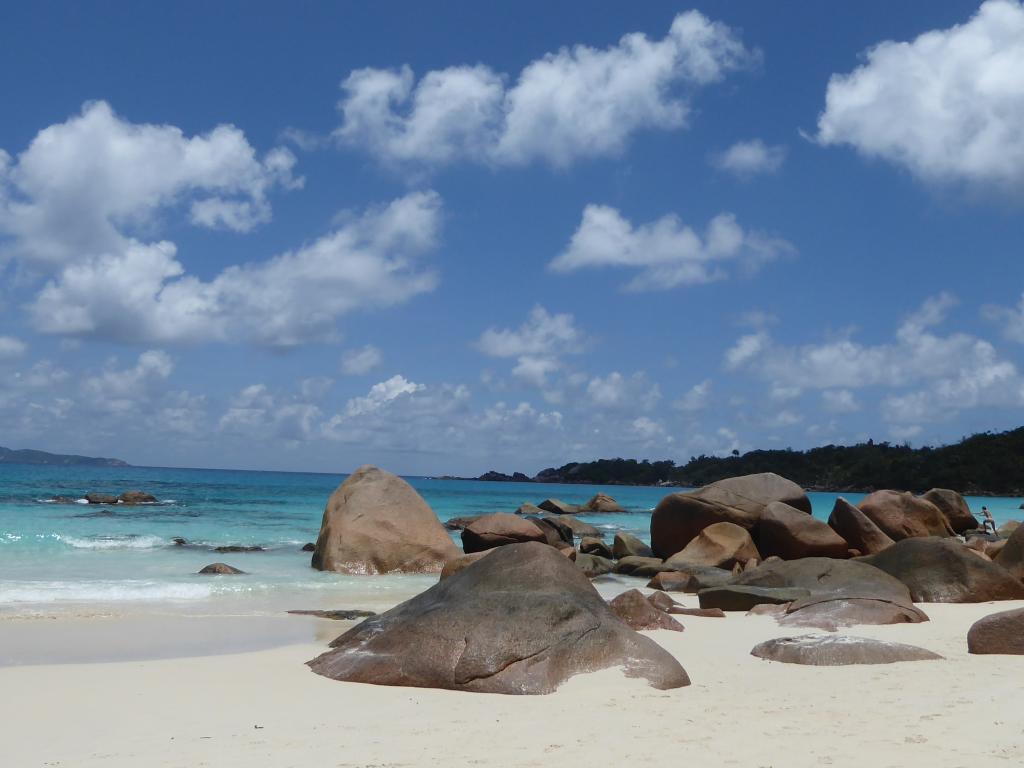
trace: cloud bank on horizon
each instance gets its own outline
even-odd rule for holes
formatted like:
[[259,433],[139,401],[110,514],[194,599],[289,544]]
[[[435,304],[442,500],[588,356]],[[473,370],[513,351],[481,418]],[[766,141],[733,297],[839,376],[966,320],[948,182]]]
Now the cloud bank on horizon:
[[[43,73],[34,92],[40,105],[0,127],[0,413],[8,444],[124,456],[137,462],[342,470],[372,460],[404,472],[534,471],[545,464],[615,455],[685,460],[701,453],[876,439],[944,442],[975,430],[1017,427],[1024,404],[1024,273],[1019,265],[1021,191],[1024,174],[1024,7],[1016,0],[989,0],[931,26],[913,12],[889,20],[906,35],[862,48],[837,25],[829,56],[812,46],[799,63],[775,53],[799,42],[763,32],[754,8],[717,21],[694,9],[657,23],[650,13],[615,12],[608,24],[552,24],[552,35],[498,34],[493,63],[479,60],[479,41],[440,24],[451,44],[418,50],[384,43],[373,59],[313,46],[335,68],[342,96],[332,117],[332,92],[297,85],[321,123],[306,132],[288,128],[305,120],[268,103],[244,120],[174,98],[157,111],[104,72],[51,97]],[[30,125],[28,115],[56,113],[58,121]],[[346,34],[372,34],[371,22]]]

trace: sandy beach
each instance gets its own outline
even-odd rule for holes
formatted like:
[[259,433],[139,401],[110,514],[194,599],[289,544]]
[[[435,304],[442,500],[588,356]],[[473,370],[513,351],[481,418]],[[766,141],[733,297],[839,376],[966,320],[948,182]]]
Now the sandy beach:
[[[762,661],[748,654],[753,645],[770,637],[798,634],[767,617],[731,613],[725,619],[681,617],[686,631],[648,633],[682,662],[694,684],[674,691],[656,691],[613,670],[578,676],[549,696],[505,696],[336,682],[313,674],[303,665],[351,623],[289,617],[281,620],[309,638],[301,642],[266,618],[182,618],[158,627],[164,641],[152,653],[166,656],[177,632],[203,638],[209,629],[218,653],[174,658],[0,667],[0,720],[3,724],[4,764],[21,768],[40,766],[332,766],[613,764],[626,760],[671,760],[682,764],[748,766],[919,766],[965,767],[1019,765],[1024,759],[1024,657],[967,655],[965,636],[970,624],[986,614],[1024,606],[1024,602],[967,605],[923,604],[932,621],[920,624],[854,628],[850,634],[916,644],[942,654],[945,660],[875,666],[816,668]],[[96,658],[140,655],[149,617],[11,621],[0,622],[0,645],[61,642],[65,659],[87,656],[78,646],[105,644],[92,650]],[[260,631],[274,647],[247,651]],[[696,606],[695,596],[676,595],[686,606]],[[227,653],[233,636],[243,652]],[[89,632],[80,625],[105,625]]]

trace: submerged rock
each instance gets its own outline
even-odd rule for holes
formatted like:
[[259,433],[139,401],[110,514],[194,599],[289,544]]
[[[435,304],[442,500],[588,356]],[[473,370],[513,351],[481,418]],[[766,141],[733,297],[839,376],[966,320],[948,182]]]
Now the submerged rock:
[[572,675],[620,666],[628,676],[646,678],[655,688],[668,689],[690,684],[686,673],[672,655],[622,622],[570,560],[551,547],[536,542],[500,547],[466,569],[379,616],[369,618],[330,643],[332,649],[308,663],[314,672],[338,680],[376,684],[409,686],[510,694],[550,694]]
[[239,553],[260,552],[265,551],[262,546],[254,545],[226,545],[214,547],[213,550],[218,553]]
[[847,636],[807,635],[805,636],[777,638],[759,644],[752,649],[751,654],[759,658],[786,663],[820,666],[834,666],[868,664],[884,664],[908,661],[938,660],[944,658],[933,652],[914,646],[865,638]]
[[321,528],[311,562],[313,568],[353,574],[403,573],[435,573],[440,571],[446,560],[459,554],[458,549],[434,513],[418,493],[402,478],[366,464],[348,477],[329,499],[324,512]]
[[224,563],[213,563],[202,568],[198,573],[200,575],[237,575],[244,574],[245,572]]

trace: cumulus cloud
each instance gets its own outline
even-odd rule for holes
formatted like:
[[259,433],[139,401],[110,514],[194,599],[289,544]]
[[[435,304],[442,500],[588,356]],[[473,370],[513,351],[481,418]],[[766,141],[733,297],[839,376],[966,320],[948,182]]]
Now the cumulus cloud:
[[580,352],[585,341],[583,333],[576,327],[573,315],[565,313],[552,314],[539,305],[531,310],[526,321],[516,329],[487,328],[475,345],[486,355],[498,358],[515,358],[516,364],[512,373],[519,379],[535,386],[544,386],[550,374],[560,369],[562,356]]
[[965,408],[1024,405],[1024,379],[1013,363],[1000,357],[991,342],[963,333],[938,334],[933,328],[943,323],[956,301],[952,295],[945,293],[929,298],[898,327],[893,341],[874,345],[862,344],[848,337],[794,347],[779,344],[765,331],[741,337],[724,355],[727,369],[745,370],[769,382],[775,388],[835,390],[823,393],[823,403],[838,412],[856,406],[851,391],[868,387],[910,390],[886,395],[881,412],[887,420],[905,422],[945,417]]
[[760,138],[735,143],[725,150],[712,156],[711,163],[715,168],[742,178],[749,177],[760,174],[770,174],[780,170],[787,152],[784,147],[766,145]]
[[605,267],[631,268],[639,272],[625,286],[630,291],[664,290],[683,285],[702,284],[724,279],[729,276],[731,266],[749,273],[784,253],[794,252],[794,248],[786,241],[743,229],[731,213],[719,214],[709,222],[703,237],[673,215],[667,215],[653,222],[634,227],[616,208],[592,204],[585,207],[581,222],[565,250],[549,263],[549,268],[557,272],[571,272],[579,269]]
[[664,39],[652,40],[642,33],[630,33],[605,50],[579,45],[548,54],[526,65],[514,83],[485,65],[455,66],[429,72],[417,81],[411,68],[354,70],[342,83],[341,124],[334,135],[342,143],[365,148],[385,163],[413,162],[423,165],[438,165],[462,159],[502,165],[524,164],[538,159],[563,168],[578,159],[619,153],[638,130],[680,128],[688,122],[690,90],[720,81],[727,73],[757,60],[757,54],[746,49],[732,29],[693,11],[677,15]]
[[222,341],[245,339],[275,347],[288,347],[335,336],[337,318],[359,309],[395,305],[436,287],[436,274],[420,269],[415,258],[435,246],[441,219],[441,200],[434,192],[418,192],[348,220],[337,229],[307,245],[264,261],[229,267],[207,283],[189,274],[178,260],[175,245],[167,241],[147,245],[131,240],[122,252],[94,257],[68,267],[46,284],[29,309],[35,327],[42,332],[141,342]]
[[255,384],[247,386],[234,396],[218,423],[218,430],[223,433],[250,439],[280,439],[294,443],[308,440],[317,434],[322,413],[318,406],[307,400],[319,398],[324,393],[323,381],[306,380],[300,383],[299,397],[274,395],[264,384]]
[[597,376],[591,378],[586,387],[586,396],[589,403],[597,408],[604,409],[651,411],[661,399],[661,392],[657,383],[651,383],[643,372],[638,372],[628,377],[614,371],[603,377]]
[[275,187],[296,188],[303,180],[293,175],[294,157],[286,148],[275,148],[260,158],[239,128],[222,124],[206,134],[189,137],[174,125],[134,124],[116,115],[110,105],[102,101],[86,103],[79,114],[40,131],[26,149],[14,159],[4,153],[0,160],[0,233],[10,238],[3,251],[39,269],[50,269],[91,256],[124,252],[131,243],[130,231],[146,229],[161,210],[184,204],[194,225],[246,232],[271,217],[268,193]]
[[822,403],[825,410],[834,413],[852,413],[860,410],[860,405],[857,401],[853,392],[847,389],[838,389],[834,390],[825,390],[822,394]]
[[341,366],[344,373],[351,376],[362,375],[368,373],[380,365],[382,361],[382,355],[379,349],[372,345],[366,345],[360,348],[346,351],[342,356]]
[[345,415],[351,417],[365,415],[381,409],[388,403],[404,395],[408,395],[425,389],[425,385],[406,380],[402,375],[395,375],[389,379],[373,385],[366,396],[354,398],[348,401],[345,408]]
[[1003,307],[995,305],[986,305],[983,309],[984,316],[1000,326],[1003,336],[1009,340],[1024,344],[1024,293],[1015,307]]
[[928,31],[909,42],[885,41],[864,52],[865,63],[848,74],[834,74],[828,84],[825,107],[818,121],[817,141],[825,145],[847,144],[865,155],[886,159],[928,182],[962,182],[1006,188],[1020,188],[1024,180],[1024,92],[1019,74],[1024,70],[1024,7],[1016,0],[987,0],[970,20],[946,29]]
[[8,360],[17,358],[23,355],[27,349],[27,345],[19,339],[11,336],[0,335],[0,361]]
[[710,398],[712,384],[711,380],[705,380],[690,388],[678,399],[673,403],[673,407],[686,413],[694,413],[703,410],[708,406]]

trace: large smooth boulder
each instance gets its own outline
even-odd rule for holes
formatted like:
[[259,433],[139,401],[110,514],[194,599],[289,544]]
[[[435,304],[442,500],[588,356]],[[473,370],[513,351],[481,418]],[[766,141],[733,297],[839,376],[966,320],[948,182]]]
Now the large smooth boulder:
[[573,504],[569,504],[557,499],[549,498],[536,505],[541,510],[555,514],[574,514],[579,512],[579,507]]
[[999,536],[1009,538],[1021,525],[1021,521],[1012,520],[1005,523],[998,528],[997,533]]
[[973,654],[995,654],[1024,655],[1024,608],[997,613],[987,616],[974,623],[969,630],[967,638],[969,652]]
[[559,523],[569,528],[575,537],[579,537],[590,536],[600,538],[604,538],[604,532],[591,524],[569,515],[558,516],[546,515],[542,517],[549,518],[554,517]]
[[908,587],[915,602],[970,603],[997,600],[1024,599],[1024,583],[1016,579],[1002,567],[979,556],[957,540],[934,537],[904,539],[882,552],[862,560],[898,579]]
[[819,666],[834,666],[868,664],[884,664],[908,661],[938,660],[944,658],[937,654],[915,646],[872,639],[847,636],[807,635],[806,636],[777,638],[758,644],[750,653],[758,658],[786,663]]
[[765,508],[757,527],[757,549],[763,557],[777,556],[785,560],[814,557],[847,558],[849,546],[846,540],[825,523],[816,519],[809,514],[781,502],[772,502]]
[[977,520],[972,513],[964,497],[958,492],[948,489],[932,489],[923,494],[921,498],[932,503],[940,510],[955,533],[961,534],[968,530],[978,529],[979,525]]
[[729,522],[714,523],[702,530],[680,551],[672,555],[667,561],[669,566],[700,565],[730,569],[737,564],[743,565],[750,560],[761,560],[761,556],[747,529]]
[[810,591],[802,588],[785,588],[727,585],[699,590],[698,595],[700,607],[706,609],[716,608],[725,611],[747,611],[756,606],[765,604],[778,605],[785,605],[810,596]]
[[418,493],[403,479],[371,465],[364,465],[351,474],[332,495],[327,503],[311,563],[313,568],[350,574],[411,573],[438,573],[446,560],[461,554],[434,513]]
[[682,624],[654,605],[639,591],[639,590],[631,589],[619,595],[609,602],[609,606],[617,616],[633,629],[638,631],[662,629],[681,632],[684,628]]
[[891,490],[879,490],[865,497],[858,506],[862,513],[895,542],[908,538],[935,536],[953,536],[954,532],[940,509],[932,503],[911,493]]
[[545,533],[532,521],[506,513],[496,513],[479,518],[462,530],[461,537],[464,551],[468,554],[511,544],[522,543],[530,541],[548,543]]
[[689,493],[675,493],[667,496],[656,506],[651,519],[651,531],[652,547],[657,555],[666,559],[680,551],[705,528],[715,523],[729,522],[750,530],[756,526],[765,507],[773,501],[781,501],[802,511],[811,512],[810,501],[800,486],[773,473],[764,473],[721,480]]
[[875,554],[892,545],[895,541],[883,531],[857,507],[851,504],[843,497],[839,497],[834,504],[833,509],[828,520],[828,525],[838,533],[847,543],[850,548],[858,550],[863,555]]
[[795,601],[788,605],[778,623],[783,626],[813,627],[830,631],[857,625],[887,625],[928,621],[927,615],[908,601],[871,598],[841,597],[829,595],[815,595]]
[[607,494],[601,492],[596,494],[580,508],[580,512],[599,513],[624,513],[626,510],[613,498]]
[[643,557],[647,558],[655,556],[652,549],[645,543],[637,537],[624,532],[617,532],[614,537],[612,548],[613,557],[617,559],[628,557]]
[[451,577],[468,567],[494,550],[484,550],[477,552],[456,556],[446,561],[440,573],[439,579],[443,580]]
[[[574,541],[574,535],[572,529],[564,524],[555,516],[549,516],[541,517],[531,516],[524,519],[536,525],[544,533],[547,543],[558,548],[572,547]],[[512,515],[513,519],[521,519]]]
[[689,678],[674,657],[648,638],[635,632],[619,619],[571,561],[547,545],[528,543],[501,547],[464,570],[381,615],[368,619],[331,642],[331,649],[308,663],[314,672],[338,680],[385,685],[410,686],[505,694],[547,694],[574,675],[620,666],[627,676],[646,678],[654,688],[667,689],[689,685]]
[[994,557],[994,561],[1019,581],[1024,581],[1024,527],[1017,527],[998,550],[993,545],[984,551]]
[[863,561],[857,560],[839,560],[827,558],[805,558],[797,560],[765,562],[754,570],[745,572],[734,578],[732,583],[739,586],[752,586],[768,588],[794,588],[805,589],[814,595],[823,595],[886,599],[909,603],[911,598],[910,590],[897,578]]

